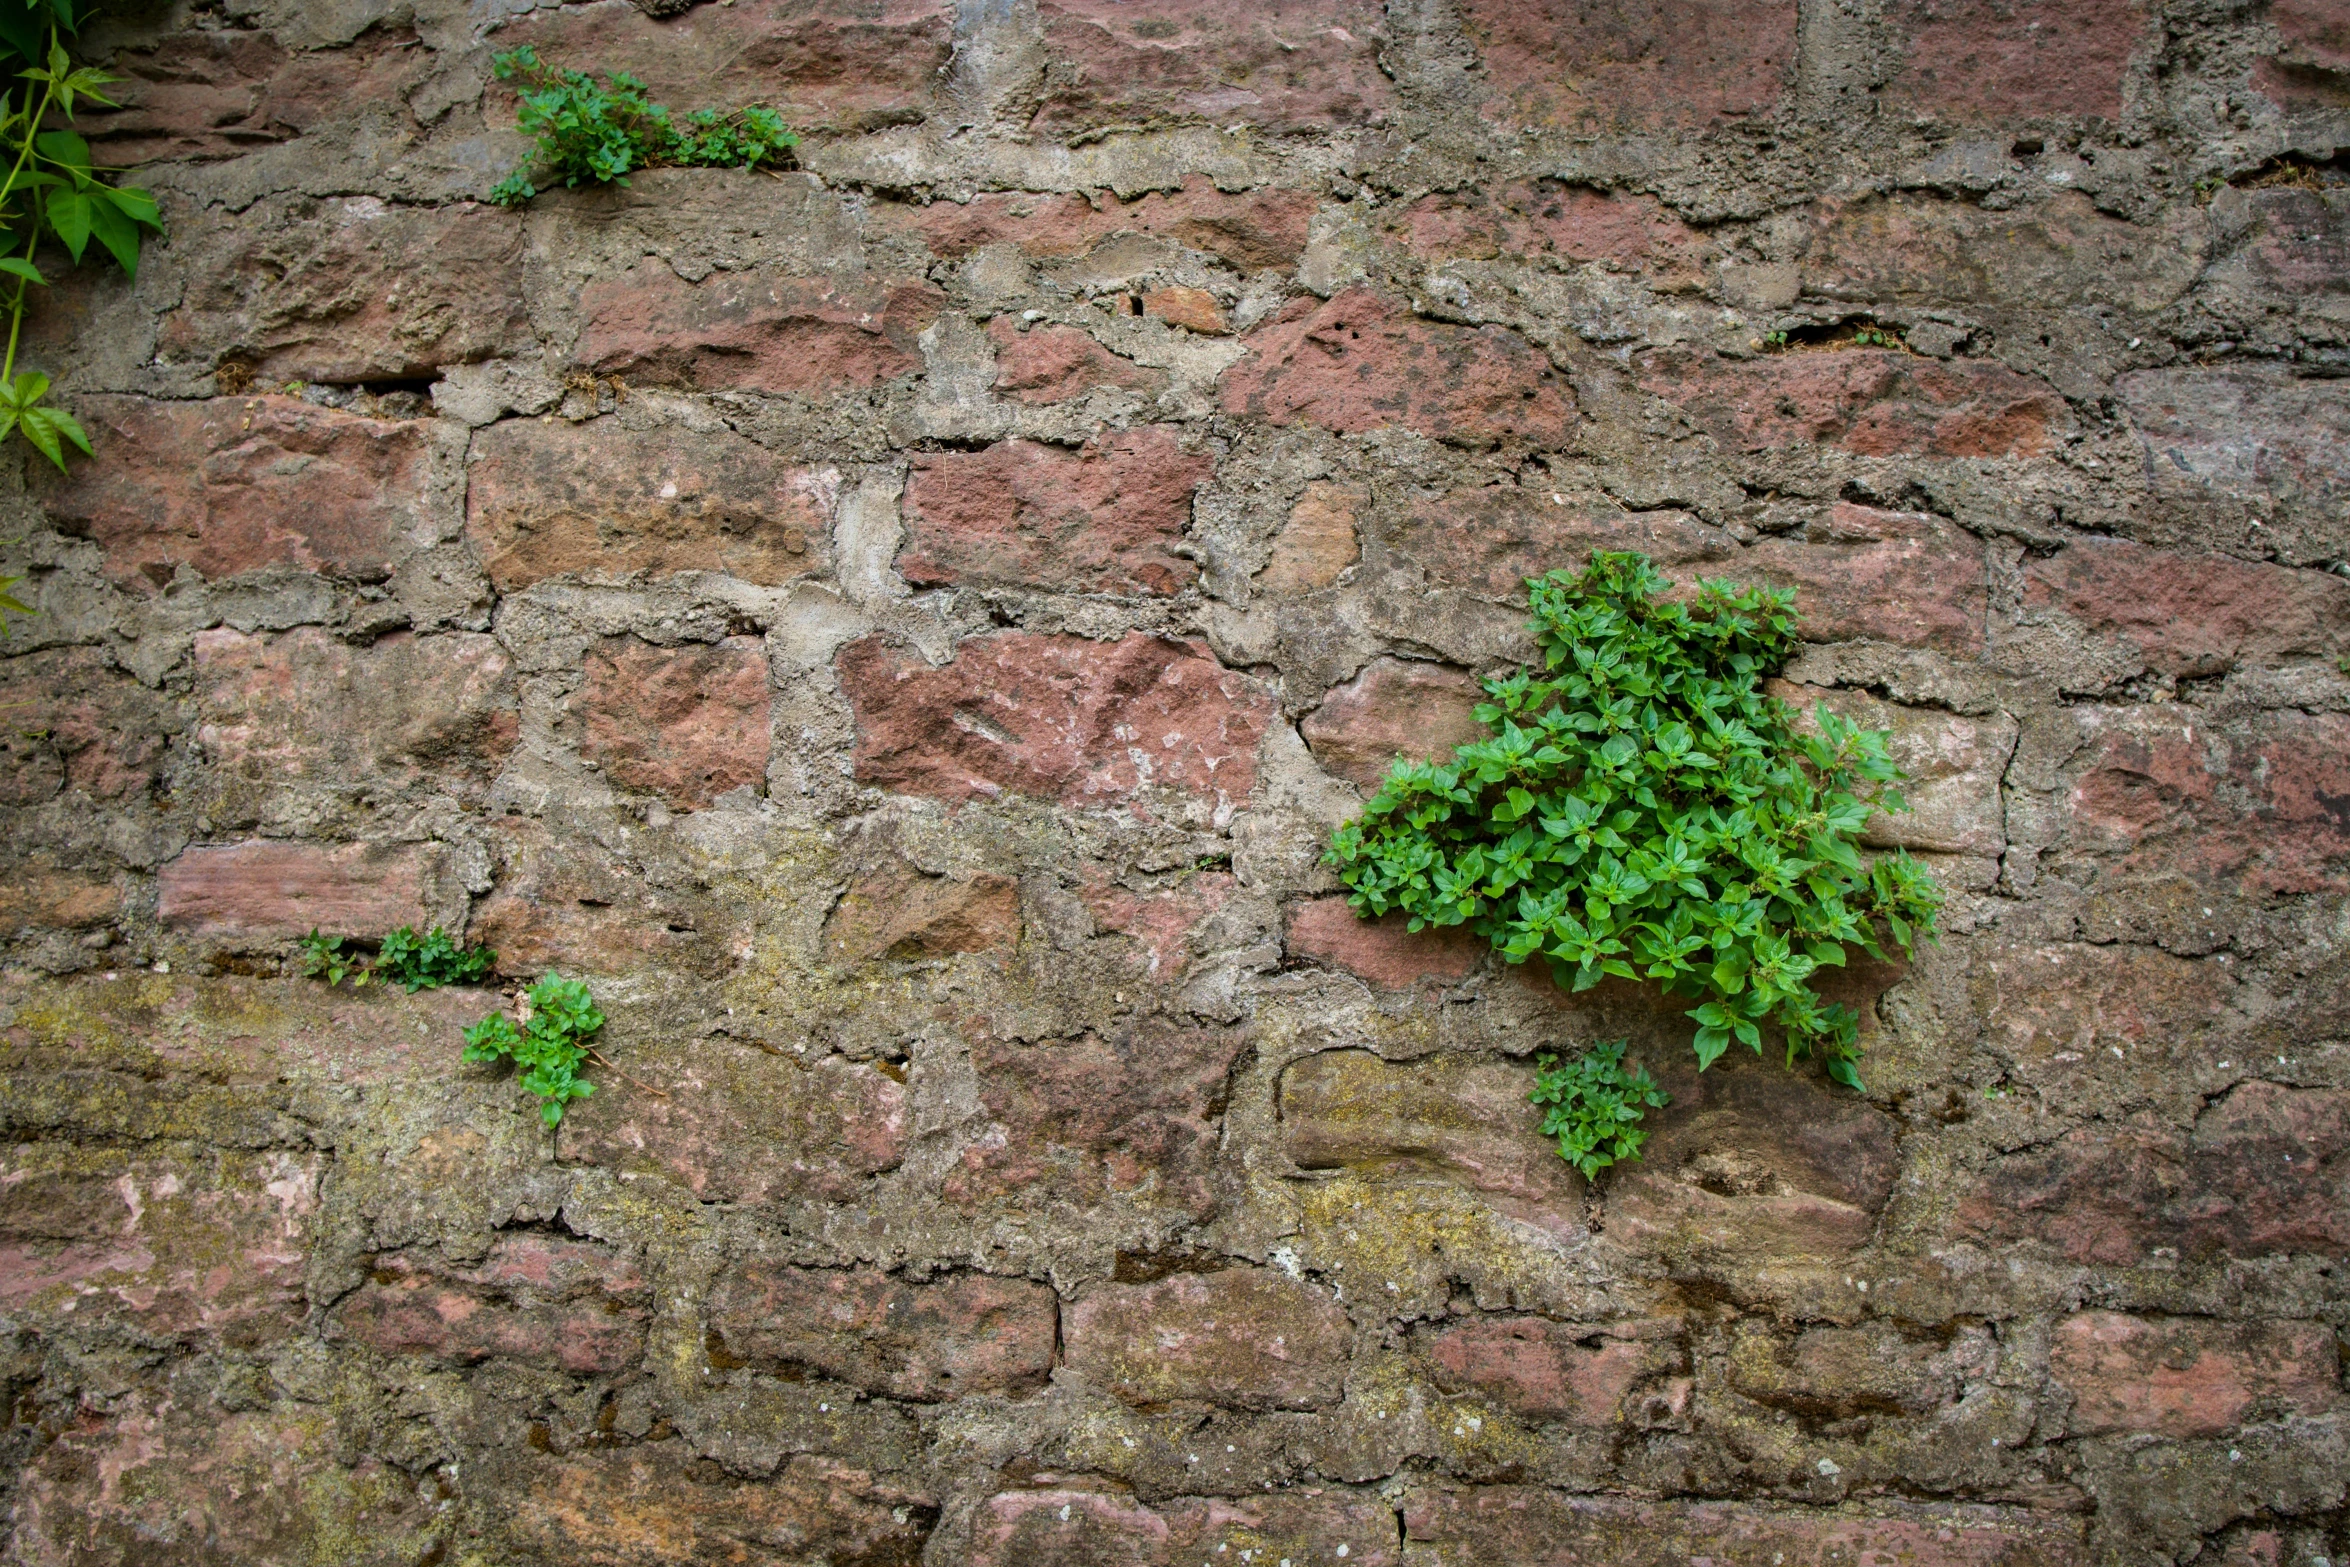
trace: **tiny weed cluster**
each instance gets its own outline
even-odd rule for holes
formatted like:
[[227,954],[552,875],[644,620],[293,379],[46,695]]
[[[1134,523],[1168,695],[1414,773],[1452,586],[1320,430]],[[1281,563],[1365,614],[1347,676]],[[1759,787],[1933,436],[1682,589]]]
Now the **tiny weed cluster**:
[[519,1069],[522,1089],[541,1098],[541,1120],[550,1128],[560,1124],[567,1102],[592,1095],[595,1086],[577,1075],[589,1059],[600,1060],[588,1043],[606,1022],[584,983],[549,973],[541,978],[521,1000],[515,1017],[495,1012],[465,1031],[464,1061],[477,1064],[510,1059]]
[[301,941],[304,975],[322,978],[331,986],[342,984],[347,977],[356,989],[373,982],[399,986],[411,994],[421,989],[481,982],[493,972],[497,953],[485,947],[462,947],[438,926],[421,935],[405,925],[385,936],[373,957],[357,950],[350,938],[325,936],[315,929]]
[[1541,1134],[1556,1139],[1560,1156],[1590,1179],[1617,1161],[1636,1159],[1649,1133],[1639,1127],[1647,1108],[1664,1106],[1669,1099],[1642,1068],[1624,1068],[1625,1040],[1600,1042],[1578,1060],[1566,1064],[1550,1053],[1538,1057],[1535,1085],[1528,1098],[1544,1111]]
[[726,114],[706,108],[679,115],[645,97],[645,83],[625,73],[613,73],[604,87],[589,73],[554,69],[526,47],[494,55],[491,67],[498,80],[517,82],[520,99],[518,129],[534,139],[540,168],[519,168],[491,189],[489,200],[510,207],[528,202],[545,183],[626,185],[631,170],[659,166],[752,168],[781,160],[798,142],[776,111],[756,105]]
[[1361,917],[1404,911],[1412,928],[1464,926],[1488,938],[1513,964],[1539,957],[1578,992],[1608,976],[1661,982],[1669,993],[1696,1001],[1694,1046],[1702,1070],[1736,1042],[1761,1053],[1766,1027],[1783,1039],[1787,1060],[1817,1054],[1834,1080],[1858,1089],[1858,1014],[1817,994],[1812,978],[1855,946],[1876,957],[1931,935],[1942,892],[1903,852],[1863,862],[1855,844],[1873,809],[1904,810],[1882,732],[1859,728],[1820,706],[1815,735],[1798,733],[1793,712],[1760,689],[1795,645],[1791,593],[1706,582],[1693,604],[1661,601],[1668,584],[1641,554],[1598,552],[1580,577],[1558,572],[1529,585],[1543,667],[1488,681],[1478,716],[1495,738],[1459,747],[1450,763],[1398,762],[1361,817],[1338,830],[1328,854]]

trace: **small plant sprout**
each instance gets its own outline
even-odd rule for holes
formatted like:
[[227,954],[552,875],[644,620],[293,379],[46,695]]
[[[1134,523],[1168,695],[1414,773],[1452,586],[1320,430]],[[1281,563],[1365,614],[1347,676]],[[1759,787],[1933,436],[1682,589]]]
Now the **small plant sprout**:
[[646,97],[646,83],[626,73],[612,73],[604,86],[589,73],[556,69],[541,62],[533,49],[526,47],[494,55],[491,68],[498,80],[515,82],[519,95],[518,130],[533,139],[536,165],[515,170],[489,192],[490,201],[510,207],[527,203],[547,184],[626,184],[629,172],[650,167],[723,167],[749,169],[783,160],[798,141],[774,110],[756,105],[728,113],[706,108],[679,115]]
[[1636,1159],[1649,1133],[1639,1127],[1647,1109],[1665,1106],[1669,1099],[1642,1068],[1624,1068],[1625,1041],[1602,1041],[1571,1063],[1549,1053],[1538,1057],[1535,1085],[1528,1098],[1545,1112],[1540,1130],[1544,1136],[1555,1138],[1560,1156],[1590,1179],[1615,1162]]

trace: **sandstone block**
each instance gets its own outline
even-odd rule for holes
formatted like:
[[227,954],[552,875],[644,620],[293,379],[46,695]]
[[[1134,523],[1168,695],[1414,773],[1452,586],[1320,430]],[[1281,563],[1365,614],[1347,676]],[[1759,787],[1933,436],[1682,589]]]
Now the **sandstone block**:
[[86,872],[61,871],[20,864],[6,886],[0,886],[0,933],[48,929],[84,930],[111,922],[122,903],[120,888],[103,875]]
[[2329,0],[2277,0],[2264,15],[2277,30],[2283,46],[2278,56],[2257,62],[2254,80],[2266,91],[2289,106],[2329,109],[2340,106],[2339,77],[2350,73],[2350,27]]
[[996,390],[1019,402],[1036,406],[1060,402],[1101,387],[1153,392],[1165,384],[1165,373],[1150,371],[1110,351],[1085,331],[1072,327],[1037,325],[1023,331],[1016,318],[999,316],[989,322],[988,333],[997,350]]
[[428,924],[427,893],[440,859],[432,846],[355,843],[335,846],[258,840],[234,845],[190,847],[159,870],[157,916],[166,927],[200,938],[265,942],[294,939],[312,929],[374,937],[402,925]]
[[1213,458],[1184,452],[1166,427],[1151,426],[1110,436],[1077,452],[1015,439],[976,453],[941,453],[916,459],[906,490],[907,543],[898,568],[912,584],[1009,583],[1080,592],[1172,594],[1196,579],[1197,567],[1172,551],[1190,521],[1193,493],[1213,471]]
[[1809,1328],[1784,1345],[1766,1331],[1751,1332],[1734,1341],[1729,1364],[1729,1382],[1742,1396],[1816,1420],[1845,1420],[1874,1416],[1928,1413],[1952,1403],[1958,1389],[1938,1344],[1910,1344],[1890,1325],[1878,1321],[1859,1328]]
[[1376,47],[1384,14],[1364,0],[1288,0],[1276,11],[1237,7],[1219,0],[1187,0],[1140,17],[1114,0],[1048,0],[1038,8],[1047,50],[1054,61],[1033,126],[1054,137],[1108,121],[1204,120],[1223,125],[1239,115],[1260,128],[1314,128],[1376,121],[1392,105],[1393,89],[1377,67]]
[[1291,909],[1285,922],[1285,944],[1293,954],[1334,965],[1385,989],[1407,988],[1425,981],[1445,983],[1465,977],[1481,964],[1490,945],[1460,929],[1409,931],[1406,917],[1395,913],[1374,921],[1359,918],[1340,895],[1306,900]]
[[1205,290],[1177,285],[1170,285],[1144,293],[1142,300],[1144,312],[1195,333],[1212,336],[1225,335],[1229,329],[1220,306],[1213,295]]
[[711,1329],[737,1359],[830,1378],[894,1397],[930,1401],[987,1393],[1025,1393],[1043,1385],[1054,1359],[1057,1305],[1053,1289],[1030,1281],[967,1273],[929,1284],[908,1283],[875,1269],[815,1270],[752,1263],[724,1277],[711,1297]]
[[1386,1167],[1433,1169],[1482,1193],[1579,1215],[1584,1184],[1539,1131],[1540,1115],[1527,1100],[1533,1073],[1521,1064],[1472,1057],[1440,1056],[1389,1064],[1366,1050],[1334,1050],[1307,1057],[1284,1070],[1278,1093],[1284,1147],[1295,1164],[1307,1169]]
[[2095,1310],[2070,1317],[2057,1327],[2050,1349],[2050,1375],[2075,1397],[2069,1430],[2080,1435],[2117,1431],[2154,1432],[2180,1437],[2215,1437],[2244,1422],[2259,1407],[2273,1413],[2323,1414],[2335,1405],[2338,1377],[2334,1331],[2320,1323],[2280,1321],[2236,1324],[2193,1319],[2149,1319]]
[[1906,813],[1876,812],[1863,831],[1862,842],[1871,847],[1997,857],[2006,847],[2003,781],[2016,745],[2018,723],[2004,714],[1973,718],[1945,712],[1897,706],[1863,692],[1810,687],[1774,680],[1769,691],[1795,709],[1807,731],[1815,704],[1867,728],[1888,731],[1888,751],[1907,776],[1898,786],[1908,805]]
[[827,279],[761,271],[714,273],[698,283],[687,283],[663,263],[653,262],[587,285],[579,300],[585,319],[574,358],[597,374],[700,391],[736,390],[819,395],[891,381],[921,369],[918,335],[936,316],[943,300],[927,284],[848,278]]
[[1214,806],[1219,815],[1247,798],[1253,786],[1256,748],[1272,715],[1272,702],[1259,686],[1191,645],[1134,633],[1114,644],[1021,632],[967,639],[951,664],[937,670],[871,639],[844,647],[838,661],[842,684],[857,713],[857,776],[872,786],[958,801],[1011,794],[1098,808],[1141,801],[1163,792]]
[[1106,238],[1128,233],[1164,237],[1248,271],[1294,263],[1303,249],[1317,201],[1307,192],[1276,189],[1230,194],[1218,191],[1204,176],[1188,174],[1178,190],[1152,192],[1126,203],[1105,197],[1099,207],[1080,196],[980,195],[965,203],[940,200],[901,215],[936,255],[957,259],[988,245],[1008,244],[1040,259],[1082,255]]
[[400,1253],[377,1259],[370,1281],[339,1305],[335,1315],[342,1333],[380,1353],[462,1366],[492,1359],[520,1361],[580,1375],[611,1375],[625,1370],[642,1355],[651,1298],[649,1286],[625,1258],[598,1244],[523,1234],[501,1237],[481,1266],[446,1269]]
[[105,68],[120,79],[106,90],[120,107],[93,106],[77,115],[77,128],[91,141],[101,167],[130,167],[167,160],[211,160],[237,157],[369,109],[382,108],[415,86],[423,61],[382,30],[345,49],[329,51],[291,50],[267,31],[190,28],[114,52]]
[[2087,197],[2068,191],[2023,212],[1995,212],[1965,201],[1913,195],[1853,200],[1830,198],[1818,202],[1814,238],[1802,264],[1804,289],[1863,304],[1891,299],[1932,301],[1946,309],[1972,303],[2045,312],[2100,303],[2148,313],[2169,306],[2195,282],[2209,250],[2208,221],[2199,213],[2173,212],[2159,226],[2134,224],[2098,211]]
[[77,405],[98,454],[42,496],[43,509],[62,530],[91,538],[106,550],[106,572],[119,582],[159,587],[183,564],[204,577],[228,577],[279,565],[341,577],[380,581],[427,529],[430,426],[420,421],[378,420],[275,396],[174,403],[111,396],[85,398]]
[[1308,485],[1275,537],[1268,563],[1254,578],[1256,589],[1269,594],[1303,593],[1331,586],[1360,558],[1357,518],[1368,498],[1358,489],[1319,481]]
[[1576,262],[1598,262],[1649,273],[1662,284],[1677,288],[1701,285],[1708,247],[1704,237],[1670,214],[1651,196],[1542,183],[1509,187],[1493,194],[1475,190],[1422,197],[1388,220],[1387,229],[1409,252],[1432,261],[1554,254]]
[[1760,538],[1720,573],[1735,582],[1793,588],[1804,639],[1817,642],[1869,639],[1969,656],[1984,646],[1988,600],[1981,543],[1952,524],[1931,514],[1894,512],[1839,501],[1823,522],[1812,525],[1802,537]]
[[2025,608],[2061,611],[2089,633],[2127,641],[2158,673],[2205,678],[2245,664],[2337,655],[2350,644],[2350,583],[2325,573],[2255,565],[2222,557],[2173,553],[2119,540],[2082,540],[2051,556],[2026,558]]
[[1194,933],[1222,907],[1237,889],[1236,878],[1218,871],[1184,875],[1175,885],[1142,892],[1100,881],[1081,886],[1078,894],[1099,927],[1133,937],[1142,949],[1145,981],[1171,983],[1185,972]]
[[150,791],[172,736],[184,722],[177,704],[110,666],[97,649],[50,649],[0,661],[0,711],[12,714],[10,726],[0,733],[0,804],[27,806],[44,803],[65,790],[79,790],[95,800],[130,801]]
[[769,587],[824,567],[829,556],[829,477],[785,464],[754,443],[726,432],[626,431],[612,418],[576,425],[506,421],[477,433],[468,492],[468,537],[498,589],[507,593],[549,576],[606,578],[711,570]]
[[715,644],[663,648],[615,637],[587,655],[583,752],[622,787],[656,793],[680,808],[700,808],[736,787],[763,788],[771,746],[769,676],[764,646],[757,637],[737,636]]
[[1321,1407],[1338,1399],[1353,1331],[1344,1310],[1315,1286],[1275,1272],[1238,1266],[1207,1274],[1182,1273],[1145,1285],[1097,1285],[1064,1313],[1067,1364],[1097,1387],[1134,1402],[1196,1401],[1259,1409]]
[[1908,112],[1935,112],[1961,121],[1997,121],[2056,116],[2117,118],[2122,108],[2121,88],[2131,55],[2146,39],[2149,15],[2135,0],[2045,0],[2017,5],[1988,0],[1903,0],[1889,10],[1897,34],[1905,39],[1902,67],[1886,91],[1886,101]]
[[1423,321],[1366,289],[1355,289],[1320,304],[1309,299],[1294,303],[1244,340],[1251,352],[1223,377],[1223,408],[1229,413],[1266,419],[1276,424],[1311,423],[1343,435],[1399,424],[1446,442],[1480,448],[1511,440],[1541,446],[1563,445],[1576,420],[1574,391],[1540,351],[1503,327],[1464,328]]
[[468,632],[417,638],[402,632],[357,649],[313,627],[272,636],[217,629],[197,634],[194,652],[199,713],[197,739],[221,775],[267,788],[290,781],[347,786],[376,781],[393,785],[422,774],[484,782],[516,742],[518,723],[509,661],[493,637]]
[[1673,1567],[1689,1561],[1821,1563],[1892,1560],[1923,1567],[2072,1567],[2092,1561],[2078,1519],[2021,1508],[1962,1504],[1874,1503],[1865,1508],[1838,1513],[1740,1502],[1647,1501],[1615,1497],[1571,1496],[1534,1487],[1488,1486],[1415,1490],[1404,1501],[1405,1539],[1451,1567],[1515,1567],[1534,1561],[1549,1567]]
[[527,1557],[591,1567],[698,1567],[702,1563],[811,1561],[893,1563],[918,1561],[938,1511],[931,1498],[883,1482],[833,1459],[798,1454],[769,1478],[746,1484],[695,1460],[683,1442],[671,1440],[637,1445],[615,1452],[576,1452],[542,1460],[516,1460],[501,1478],[514,1487],[499,1530]]
[[669,1092],[664,1100],[598,1076],[604,1090],[570,1108],[562,1127],[564,1158],[659,1177],[685,1187],[704,1201],[752,1204],[797,1200],[842,1201],[866,1179],[899,1164],[913,1131],[906,1087],[873,1066],[827,1055],[804,1066],[790,1054],[722,1038],[672,1041],[625,1064],[629,1073]]
[[1579,571],[1594,550],[1636,550],[1649,555],[1659,568],[1686,581],[1699,576],[1732,575],[1740,555],[1735,539],[1680,512],[1663,511],[1628,514],[1611,509],[1596,512],[1553,492],[1502,485],[1453,490],[1419,497],[1390,543],[1397,554],[1435,583],[1460,588],[1496,600],[1525,602],[1527,581],[1555,570]]
[[495,885],[473,912],[468,939],[496,948],[507,973],[534,974],[552,968],[568,975],[620,975],[642,967],[677,974],[709,975],[725,971],[732,959],[719,948],[724,929],[703,900],[673,886],[657,885],[584,835],[552,831],[541,821],[508,815],[491,823]]
[[1112,1033],[1033,1045],[989,1038],[974,1041],[971,1054],[982,1104],[1001,1131],[968,1147],[943,1187],[948,1200],[968,1206],[1005,1198],[1089,1208],[1112,1203],[1168,1208],[1202,1217],[1213,1211],[1210,1181],[1228,1074],[1244,1043],[1237,1031],[1136,1022]]
[[964,882],[926,875],[901,861],[891,860],[855,881],[827,919],[824,940],[828,960],[847,965],[877,957],[933,958],[1012,945],[1018,940],[1021,924],[1019,883],[1003,876],[983,874]]
[[2147,475],[2158,501],[2192,525],[2244,531],[2254,519],[2262,523],[2270,542],[2289,550],[2287,558],[2314,562],[2338,557],[2342,546],[2338,519],[2350,501],[2350,390],[2335,382],[2298,380],[2280,372],[2247,368],[2144,371],[2119,377],[2116,385],[2145,446]]
[[974,1522],[970,1561],[973,1567],[1160,1567],[1169,1561],[1170,1533],[1165,1518],[1125,1493],[1053,1488],[995,1494],[984,1501]]
[[1660,351],[1642,360],[1642,388],[1683,408],[1699,426],[1732,451],[1751,452],[1816,443],[1834,445],[1864,456],[2011,458],[2043,455],[2070,419],[2062,399],[2051,387],[1981,360],[1936,361],[1892,350],[1867,348],[1784,352],[1742,361],[1721,360],[1683,350]]
[[[1477,1318],[1427,1336],[1421,1349],[1446,1387],[1483,1393],[1529,1419],[1585,1426],[1613,1425],[1626,1394],[1645,1376],[1671,1369],[1679,1355],[1674,1346],[1531,1317]],[[1596,1348],[1583,1342],[1598,1337]]]
[[1123,1493],[1076,1488],[1077,1476],[1065,1483],[992,1495],[982,1505],[974,1526],[971,1567],[1178,1567],[1192,1561],[1233,1561],[1245,1552],[1247,1562],[1347,1563],[1349,1567],[1399,1567],[1394,1512],[1376,1497],[1317,1487],[1239,1498],[1177,1498],[1149,1508]]
[[362,195],[350,198],[276,198],[239,213],[216,213],[173,231],[173,255],[185,254],[189,281],[185,299],[161,324],[161,346],[175,357],[243,363],[263,385],[298,380],[338,383],[431,377],[445,367],[528,350],[534,342],[524,296],[522,215],[472,203],[407,208]]
[[1423,661],[1382,658],[1371,661],[1356,678],[1326,693],[1321,706],[1300,722],[1299,730],[1321,767],[1354,783],[1367,796],[1376,790],[1391,764],[1400,758],[1450,763],[1455,747],[1491,738],[1491,732],[1473,716],[1485,696],[1479,681],[1464,671]]
[[1720,120],[1767,112],[1777,102],[1796,50],[1796,6],[1789,0],[1740,5],[1733,0],[1636,0],[1632,3],[1592,4],[1585,0],[1539,0],[1531,5],[1502,0],[1470,0],[1463,10],[1498,95],[1487,113],[1599,135],[1613,131],[1702,129]]

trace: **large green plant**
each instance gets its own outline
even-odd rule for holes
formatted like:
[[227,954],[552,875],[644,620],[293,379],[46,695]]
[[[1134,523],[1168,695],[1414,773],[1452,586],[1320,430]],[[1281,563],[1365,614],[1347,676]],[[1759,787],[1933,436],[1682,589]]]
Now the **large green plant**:
[[0,55],[31,61],[0,103],[0,151],[10,165],[0,188],[0,272],[8,289],[9,327],[5,357],[0,359],[0,441],[17,432],[62,470],[68,442],[88,455],[89,439],[72,415],[46,402],[51,380],[37,371],[17,371],[17,356],[29,289],[49,282],[35,260],[44,241],[58,242],[78,265],[93,240],[134,277],[145,234],[162,228],[156,203],[145,191],[112,183],[112,172],[95,169],[87,141],[57,123],[72,121],[78,100],[113,106],[96,90],[116,80],[90,68],[74,68],[63,44],[77,23],[73,0],[0,0]]
[[1670,585],[1642,554],[1601,552],[1578,577],[1558,572],[1530,584],[1541,666],[1488,682],[1478,718],[1496,733],[1442,763],[1398,762],[1360,818],[1337,831],[1329,855],[1361,916],[1406,912],[1412,928],[1465,926],[1488,938],[1513,963],[1544,957],[1562,983],[1585,990],[1605,975],[1652,981],[1689,1000],[1701,1070],[1737,1041],[1761,1052],[1766,1027],[1782,1037],[1788,1058],[1817,1053],[1837,1082],[1859,1089],[1856,1013],[1819,997],[1812,980],[1854,946],[1878,958],[1932,934],[1942,892],[1905,852],[1864,861],[1856,842],[1873,809],[1905,810],[1883,735],[1817,709],[1815,734],[1798,731],[1793,711],[1760,688],[1795,645],[1792,594],[1706,582],[1692,605],[1659,598]]

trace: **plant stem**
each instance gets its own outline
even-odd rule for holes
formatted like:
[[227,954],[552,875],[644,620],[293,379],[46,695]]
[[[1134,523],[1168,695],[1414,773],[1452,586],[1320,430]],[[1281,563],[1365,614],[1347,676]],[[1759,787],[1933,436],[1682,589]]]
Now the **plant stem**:
[[[46,84],[39,104],[29,111],[24,122],[21,150],[4,187],[0,187],[0,200],[15,191],[17,180],[33,156],[38,129],[55,97],[57,85],[53,75]],[[28,279],[17,277],[10,305],[11,319],[5,358],[0,364],[0,382],[13,386],[13,365],[18,346]],[[27,247],[24,259],[31,264],[37,248],[40,224],[37,197],[28,194],[29,217]],[[51,57],[53,61],[59,41],[53,24],[50,31]]]
[[592,1047],[587,1047],[584,1052],[586,1058],[616,1073],[635,1086],[646,1092],[665,1099],[670,1097],[667,1091],[648,1084],[628,1073]]

